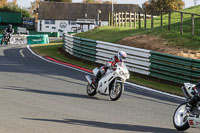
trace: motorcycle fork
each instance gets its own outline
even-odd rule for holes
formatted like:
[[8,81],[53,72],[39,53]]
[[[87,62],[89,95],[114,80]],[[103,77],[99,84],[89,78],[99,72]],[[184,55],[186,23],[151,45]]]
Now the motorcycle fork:
[[116,85],[117,79],[115,79],[114,82],[113,86],[114,84],[114,92],[116,89]]
[[[114,84],[114,91],[116,91],[116,84],[117,82],[121,82],[123,86],[123,82],[121,80],[115,79],[114,82],[113,86]],[[124,92],[124,87],[123,90]]]

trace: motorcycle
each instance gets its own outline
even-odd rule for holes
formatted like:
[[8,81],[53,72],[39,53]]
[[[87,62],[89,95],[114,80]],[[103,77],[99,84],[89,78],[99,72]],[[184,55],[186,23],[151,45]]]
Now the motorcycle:
[[95,68],[93,71],[93,77],[89,75],[86,75],[86,80],[87,78],[88,83],[86,91],[89,96],[93,96],[99,93],[103,95],[109,95],[111,100],[114,101],[118,100],[121,96],[123,91],[124,91],[124,83],[125,83],[128,78],[129,80],[130,74],[127,67],[126,67],[125,63],[121,62],[120,63],[116,63],[116,67],[112,67],[108,69],[106,73],[103,75],[95,87],[92,83],[92,82],[94,78],[95,78],[97,74],[100,70],[99,68]]
[[5,32],[1,40],[1,44],[2,46],[5,42],[6,45],[8,45],[9,39],[9,33]]
[[188,111],[186,108],[186,106],[189,100],[197,93],[193,88],[194,87],[197,85],[189,83],[184,83],[184,86],[181,88],[184,94],[184,95],[187,100],[187,102],[185,102],[179,105],[174,113],[173,120],[174,127],[178,130],[182,131],[186,130],[191,127],[194,128],[200,128],[200,102],[197,102],[192,111]]

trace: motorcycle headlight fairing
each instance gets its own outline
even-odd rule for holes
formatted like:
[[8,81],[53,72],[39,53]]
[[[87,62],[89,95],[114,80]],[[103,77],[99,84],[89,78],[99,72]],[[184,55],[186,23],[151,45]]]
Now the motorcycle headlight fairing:
[[125,76],[126,79],[129,79],[130,75],[129,73],[126,73]]
[[124,72],[122,71],[121,71],[118,73],[122,76],[124,76]]

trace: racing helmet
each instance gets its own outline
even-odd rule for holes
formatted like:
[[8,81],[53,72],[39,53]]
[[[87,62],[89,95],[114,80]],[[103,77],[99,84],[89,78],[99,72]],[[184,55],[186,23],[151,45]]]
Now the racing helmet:
[[127,56],[126,52],[122,51],[119,51],[118,54],[118,59],[123,62],[125,61]]
[[11,23],[10,25],[9,23],[8,28],[10,28],[11,30],[12,26]]

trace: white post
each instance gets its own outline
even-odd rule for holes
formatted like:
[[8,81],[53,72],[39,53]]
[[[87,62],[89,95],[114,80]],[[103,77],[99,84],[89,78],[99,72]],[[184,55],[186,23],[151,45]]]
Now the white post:
[[113,0],[112,1],[112,12],[114,12]]

